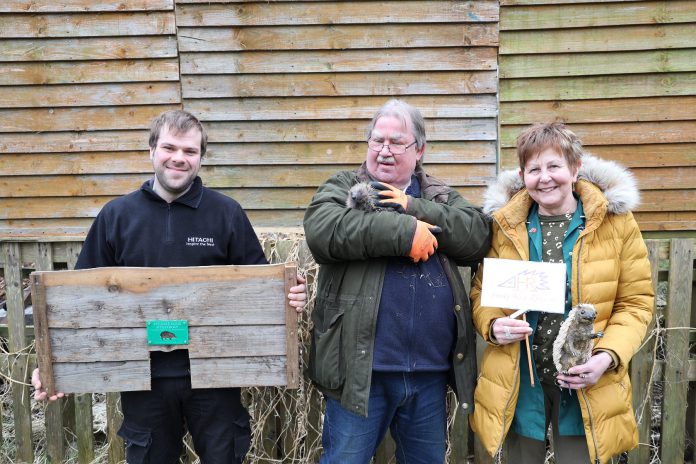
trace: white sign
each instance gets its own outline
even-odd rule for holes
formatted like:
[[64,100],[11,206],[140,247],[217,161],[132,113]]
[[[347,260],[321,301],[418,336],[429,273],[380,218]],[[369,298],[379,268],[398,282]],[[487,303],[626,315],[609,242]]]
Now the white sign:
[[532,310],[564,314],[565,307],[566,265],[562,263],[530,262],[530,261],[484,258],[484,268],[481,301],[482,306],[522,310]]

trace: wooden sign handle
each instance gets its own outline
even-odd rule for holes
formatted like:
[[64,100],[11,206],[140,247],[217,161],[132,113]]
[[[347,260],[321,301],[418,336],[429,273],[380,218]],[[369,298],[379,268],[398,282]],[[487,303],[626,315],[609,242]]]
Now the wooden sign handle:
[[46,299],[46,288],[42,282],[41,274],[35,272],[30,275],[35,335],[35,344],[42,385],[50,397],[56,394],[52,361],[52,353],[49,335]]
[[287,351],[286,357],[287,365],[287,388],[295,389],[299,387],[299,358],[298,335],[297,331],[298,323],[298,315],[296,309],[290,305],[287,296],[290,292],[290,288],[297,285],[297,265],[294,263],[285,263],[285,287],[286,309],[286,331],[287,343],[286,341]]

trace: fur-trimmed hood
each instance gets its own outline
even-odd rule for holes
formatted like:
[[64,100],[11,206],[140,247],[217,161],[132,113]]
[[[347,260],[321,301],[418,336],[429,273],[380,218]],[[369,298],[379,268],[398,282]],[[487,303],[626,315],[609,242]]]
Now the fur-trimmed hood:
[[[579,174],[578,179],[583,179],[590,182],[599,188],[608,201],[607,212],[615,214],[622,214],[634,210],[640,202],[640,196],[638,187],[634,176],[627,168],[613,161],[605,160],[586,153],[582,158],[582,163]],[[502,171],[495,180],[488,187],[484,195],[483,212],[489,215],[503,207],[516,193],[525,188],[518,169]]]

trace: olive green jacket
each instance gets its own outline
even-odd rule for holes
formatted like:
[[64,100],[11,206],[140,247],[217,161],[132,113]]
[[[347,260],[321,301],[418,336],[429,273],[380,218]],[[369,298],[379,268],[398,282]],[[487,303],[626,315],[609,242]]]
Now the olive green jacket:
[[307,243],[320,267],[316,303],[312,314],[313,330],[307,374],[327,396],[339,400],[345,409],[367,417],[377,316],[388,257],[409,255],[417,219],[442,227],[443,231],[437,235],[438,253],[430,259],[440,259],[453,289],[458,336],[452,355],[451,380],[465,414],[471,412],[476,376],[475,340],[468,295],[456,265],[471,265],[481,260],[490,247],[490,223],[484,214],[440,181],[427,175],[419,164],[415,172],[421,184],[422,198],[411,198],[406,215],[388,211],[370,213],[347,208],[345,204],[349,189],[358,182],[370,180],[364,165],[356,171],[342,171],[333,176],[318,189],[305,214],[304,225]]

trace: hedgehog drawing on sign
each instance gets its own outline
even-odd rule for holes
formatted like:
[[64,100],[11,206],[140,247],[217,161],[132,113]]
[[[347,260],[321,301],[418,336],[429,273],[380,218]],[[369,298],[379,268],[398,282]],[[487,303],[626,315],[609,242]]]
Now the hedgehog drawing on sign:
[[176,336],[174,333],[167,331],[162,331],[160,334],[160,338],[163,340],[171,340],[176,338]]

